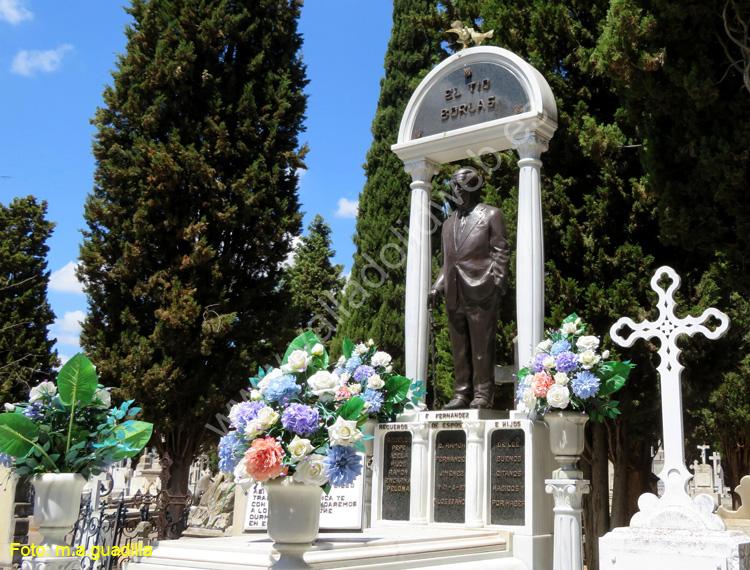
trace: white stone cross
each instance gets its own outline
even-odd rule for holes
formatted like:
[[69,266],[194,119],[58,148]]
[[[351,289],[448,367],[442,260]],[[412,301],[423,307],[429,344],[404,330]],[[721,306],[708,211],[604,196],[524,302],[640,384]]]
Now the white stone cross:
[[[672,268],[664,266],[657,270],[651,281],[651,286],[658,296],[659,317],[654,321],[644,321],[637,324],[628,317],[621,318],[611,327],[610,334],[614,342],[625,347],[631,347],[637,339],[658,339],[660,343],[658,372],[660,376],[664,450],[664,467],[658,477],[664,482],[664,494],[660,500],[665,506],[691,503],[686,487],[692,476],[685,464],[684,435],[680,376],[683,368],[679,361],[680,351],[676,344],[677,338],[684,334],[691,336],[699,332],[710,339],[718,339],[726,333],[730,322],[725,314],[714,308],[707,309],[699,318],[688,316],[681,320],[674,314],[675,302],[673,295],[680,285],[680,278]],[[639,502],[639,507],[653,509],[656,496]],[[665,290],[659,283],[665,276],[672,281]],[[718,320],[718,325],[711,328],[705,325],[712,318]],[[632,332],[623,335],[619,332],[624,328],[630,328]],[[635,524],[637,513],[630,525]]]
[[706,451],[711,448],[710,447],[709,445],[698,445],[697,447],[701,452],[701,460],[702,464],[706,464]]
[[718,452],[714,451],[708,459],[712,461],[715,480],[717,482],[718,492],[720,494],[724,494],[723,473],[720,473],[721,465],[720,466],[721,457]]

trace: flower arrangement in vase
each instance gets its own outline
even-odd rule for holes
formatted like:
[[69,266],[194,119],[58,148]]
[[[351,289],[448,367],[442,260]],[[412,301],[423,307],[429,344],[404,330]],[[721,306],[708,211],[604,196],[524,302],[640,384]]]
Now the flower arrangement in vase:
[[141,409],[133,406],[133,399],[112,408],[109,390],[98,383],[98,377],[91,361],[82,354],[76,354],[59,371],[56,383],[45,381],[32,388],[27,402],[5,405],[5,413],[0,414],[0,453],[13,457],[13,471],[21,477],[53,473],[62,474],[80,474],[86,479],[101,472],[115,462],[132,457],[142,450],[151,437],[153,426],[149,423],[132,419]]
[[546,337],[536,348],[528,365],[519,371],[519,383],[517,397],[531,413],[541,416],[556,410],[572,410],[589,415],[592,420],[615,417],[621,412],[617,409],[618,401],[610,399],[610,395],[622,388],[634,364],[609,360],[609,351],[599,352],[600,338],[585,334],[587,325],[574,313],[564,319],[559,329],[548,330]]

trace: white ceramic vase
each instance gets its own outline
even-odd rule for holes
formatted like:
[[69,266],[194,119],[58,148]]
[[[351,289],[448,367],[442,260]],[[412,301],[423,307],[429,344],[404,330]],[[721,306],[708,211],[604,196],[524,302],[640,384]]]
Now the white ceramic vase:
[[81,492],[87,480],[80,474],[64,473],[48,473],[33,477],[31,481],[35,491],[34,502],[34,520],[44,538],[42,545],[49,546],[52,552],[56,551],[54,547],[66,545],[64,538],[66,534],[70,533],[78,517],[81,501]]
[[[368,418],[365,423],[363,427],[363,431],[365,435],[374,436],[375,430],[378,424],[378,420],[375,418]],[[372,457],[374,448],[374,438],[372,439],[363,440],[363,443],[367,457]]]
[[304,555],[318,535],[319,529],[322,488],[295,482],[290,476],[266,481],[264,485],[268,498],[268,512],[267,531],[281,557],[272,567],[274,570],[301,569],[312,568],[304,562]]
[[584,429],[589,415],[571,410],[548,411],[543,417],[550,430],[550,444],[552,452],[560,467],[553,471],[552,479],[583,479],[583,473],[578,469],[577,464],[585,445]]

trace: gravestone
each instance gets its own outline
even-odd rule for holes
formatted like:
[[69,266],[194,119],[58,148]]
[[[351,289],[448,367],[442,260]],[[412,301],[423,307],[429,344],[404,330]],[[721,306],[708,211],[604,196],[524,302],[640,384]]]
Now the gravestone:
[[523,429],[496,429],[491,433],[490,440],[490,523],[497,525],[520,525],[524,523],[526,513],[525,494],[525,458],[526,439]]
[[713,570],[719,569],[750,570],[750,544],[748,536],[738,531],[727,531],[723,519],[713,514],[715,506],[711,497],[699,494],[691,500],[686,488],[691,476],[685,464],[684,436],[682,412],[680,351],[676,342],[679,336],[700,333],[712,340],[721,337],[729,328],[729,319],[717,309],[708,309],[699,317],[678,318],[675,314],[674,292],[679,288],[680,278],[669,266],[657,270],[650,284],[658,296],[659,317],[653,322],[645,321],[637,324],[625,316],[612,326],[610,334],[615,343],[627,347],[632,346],[636,339],[657,339],[661,342],[658,352],[663,424],[664,468],[658,475],[664,484],[664,493],[660,498],[647,492],[638,499],[639,512],[632,517],[629,527],[617,528],[600,538],[600,570],[641,570],[645,568],[658,568],[662,570]]
[[381,512],[384,520],[403,521],[409,521],[409,507],[411,499],[411,452],[412,446],[411,433],[407,431],[391,431],[386,433],[383,442],[383,471],[381,495]]
[[457,523],[461,524],[465,522],[466,488],[466,433],[462,430],[441,430],[436,434],[433,472],[434,472],[433,484],[434,522],[439,523]]

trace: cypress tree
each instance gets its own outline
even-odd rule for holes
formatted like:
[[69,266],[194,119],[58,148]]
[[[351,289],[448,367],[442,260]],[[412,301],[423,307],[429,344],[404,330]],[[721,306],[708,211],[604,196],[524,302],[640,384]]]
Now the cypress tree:
[[45,219],[48,204],[43,200],[40,204],[33,196],[16,198],[7,206],[0,204],[0,307],[0,401],[7,402],[23,401],[27,398],[29,388],[46,379],[54,379],[55,375],[53,368],[58,365],[57,352],[52,350],[55,341],[48,339],[47,327],[53,323],[55,318],[47,300],[47,292],[49,280],[46,258],[49,249],[46,243],[50,236],[55,224]]
[[404,304],[406,261],[406,229],[409,220],[410,178],[404,171],[403,162],[389,149],[396,141],[402,114],[421,77],[437,63],[442,39],[439,32],[420,25],[422,19],[436,9],[437,0],[393,0],[393,27],[384,65],[385,71],[376,112],[372,125],[373,142],[367,154],[365,169],[367,180],[359,198],[359,207],[354,241],[356,248],[351,274],[338,315],[341,320],[334,346],[334,353],[345,336],[357,341],[373,338],[381,349],[390,353],[396,360],[396,366],[403,371],[404,333]]
[[[336,299],[345,286],[345,280],[341,275],[344,265],[332,265],[331,259],[336,253],[331,248],[331,229],[321,215],[317,214],[308,227],[308,234],[301,237],[300,244],[295,251],[293,265],[285,271],[293,306],[297,314],[297,329],[304,329],[317,326],[323,320],[328,323],[328,316],[323,305],[330,306]],[[323,326],[319,338],[325,342],[333,331],[329,331],[327,326]]]
[[197,450],[214,434],[205,428],[247,384],[247,378],[288,340],[284,298],[277,284],[294,236],[300,233],[296,170],[304,167],[298,141],[305,110],[305,68],[300,59],[301,37],[296,28],[302,0],[259,0],[252,2],[189,0],[134,0],[127,10],[134,20],[126,30],[127,46],[113,73],[113,86],[104,88],[104,106],[96,110],[94,153],[96,161],[95,186],[86,203],[84,241],[80,254],[90,309],[81,335],[104,384],[119,385],[124,398],[137,398],[147,420],[155,423],[153,446],[171,458],[169,493],[185,494],[189,466]]

